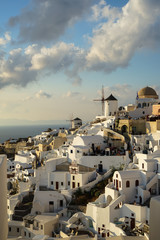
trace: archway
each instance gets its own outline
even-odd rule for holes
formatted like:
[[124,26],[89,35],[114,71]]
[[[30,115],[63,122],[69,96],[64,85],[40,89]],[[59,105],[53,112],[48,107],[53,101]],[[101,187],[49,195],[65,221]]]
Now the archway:
[[107,204],[109,205],[113,199],[112,198],[109,194],[107,197]]
[[124,124],[121,128],[122,135],[124,133],[126,133],[128,132],[128,127],[125,125]]

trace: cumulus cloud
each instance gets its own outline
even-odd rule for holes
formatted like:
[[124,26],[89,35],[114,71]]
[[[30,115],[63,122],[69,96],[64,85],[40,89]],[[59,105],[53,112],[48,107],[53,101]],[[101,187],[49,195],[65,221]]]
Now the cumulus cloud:
[[49,48],[44,47],[38,48],[38,45],[30,45],[24,50],[21,48],[11,50],[6,58],[5,53],[0,59],[0,88],[12,84],[16,85],[25,86],[29,83],[38,79],[39,75],[43,73],[46,74],[52,74],[61,71],[65,73],[67,78],[74,84],[80,84],[81,80],[78,74],[80,67],[82,67],[79,63],[85,58],[85,54],[83,50],[74,46],[74,44],[67,44],[63,42],[59,42],[61,43],[56,44]]
[[120,9],[116,7],[111,7],[110,5],[106,5],[108,4],[103,0],[101,0],[97,5],[96,3],[93,7],[92,5],[92,15],[90,19],[92,21],[99,21],[104,19],[113,20],[119,17],[120,15]]
[[41,90],[35,94],[35,97],[39,99],[42,98],[51,98],[52,96],[52,95],[48,93],[43,91],[44,90]]
[[113,9],[105,5],[97,6],[96,5],[95,10],[97,18],[101,18],[106,16],[108,20],[101,23],[93,32],[93,36],[90,40],[92,45],[86,57],[87,61],[87,65],[88,69],[95,70],[102,70],[108,72],[114,71],[117,67],[126,67],[133,56],[135,52],[142,48],[148,47],[152,47],[160,43],[160,26],[159,22],[160,18],[160,2],[157,0],[130,0],[122,9],[117,16],[113,13]]
[[17,48],[19,49],[15,49],[9,52],[8,55],[4,54],[3,57],[0,58],[0,88],[1,88],[8,85],[19,85],[24,87],[25,86],[30,82],[35,81],[37,78],[37,72],[33,70],[29,70],[29,69],[31,66],[30,57],[26,56],[21,48]]
[[11,41],[11,37],[9,32],[6,32],[4,35],[4,37],[0,37],[0,46],[4,46],[5,45]]
[[[121,9],[109,6],[104,0],[102,0],[92,8],[93,12],[92,20],[97,21],[92,37],[90,37],[90,47],[88,50],[76,46],[72,43],[59,42],[49,47],[36,44],[30,45],[23,50],[22,48],[14,49],[6,55],[1,50],[0,59],[0,88],[10,84],[24,86],[33,81],[37,81],[42,74],[51,74],[59,72],[63,72],[68,80],[74,85],[80,85],[82,81],[80,74],[83,71],[100,71],[111,72],[120,67],[126,67],[135,53],[141,49],[148,47],[152,48],[160,45],[160,0],[131,0]],[[10,19],[10,24],[15,25],[19,24],[20,28],[20,36],[22,40],[30,41],[47,40],[55,39],[62,34],[68,26],[78,18],[82,16],[84,12],[87,12],[93,2],[92,0],[63,0],[59,1],[55,0],[32,0],[33,8],[24,9],[19,16]],[[10,40],[10,36],[6,34],[1,43]],[[62,15],[60,11],[64,12]]]
[[28,41],[33,42],[41,42],[53,40],[57,39],[65,32],[66,28],[75,23],[75,21],[82,17],[86,13],[88,12],[94,0],[79,0],[81,1],[73,0],[31,0],[30,5],[23,9],[20,15],[15,16],[10,18],[9,23],[10,27],[19,26],[19,38],[24,42]]

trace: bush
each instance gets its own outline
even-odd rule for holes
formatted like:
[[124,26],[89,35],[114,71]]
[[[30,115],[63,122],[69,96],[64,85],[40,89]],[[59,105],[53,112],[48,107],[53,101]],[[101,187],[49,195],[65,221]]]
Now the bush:
[[101,195],[100,191],[96,191],[94,195],[96,196],[94,197],[99,197],[100,193]]

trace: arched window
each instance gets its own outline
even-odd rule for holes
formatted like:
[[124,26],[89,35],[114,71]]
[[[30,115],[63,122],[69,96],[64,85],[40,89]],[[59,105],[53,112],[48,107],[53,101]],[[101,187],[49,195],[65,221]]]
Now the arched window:
[[130,187],[130,181],[126,181],[126,188]]
[[139,180],[137,180],[136,179],[135,184],[136,187],[139,186]]
[[141,108],[141,104],[139,102],[138,104],[138,108]]

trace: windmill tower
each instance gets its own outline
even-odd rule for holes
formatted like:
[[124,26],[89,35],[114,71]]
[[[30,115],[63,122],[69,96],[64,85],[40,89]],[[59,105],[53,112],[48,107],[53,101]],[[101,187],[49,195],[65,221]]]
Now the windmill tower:
[[103,117],[105,113],[104,112],[105,99],[104,96],[104,87],[102,84],[102,92],[101,99],[95,99],[92,101],[100,101],[102,105],[102,115]]

